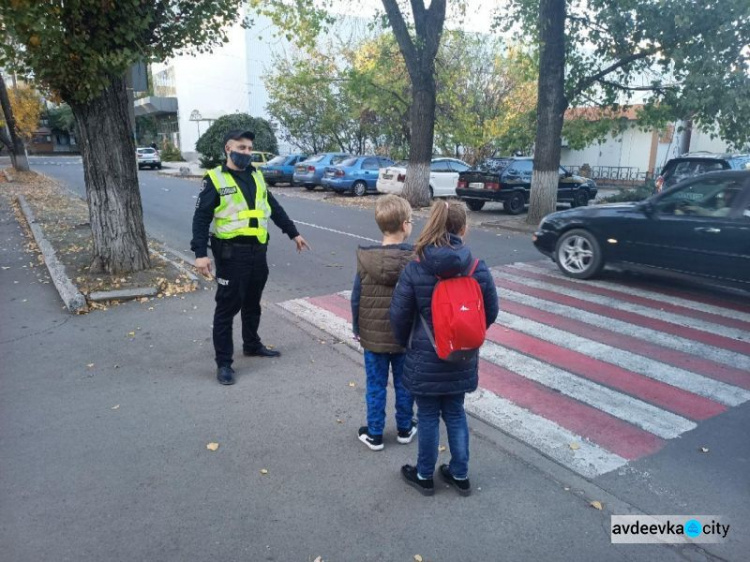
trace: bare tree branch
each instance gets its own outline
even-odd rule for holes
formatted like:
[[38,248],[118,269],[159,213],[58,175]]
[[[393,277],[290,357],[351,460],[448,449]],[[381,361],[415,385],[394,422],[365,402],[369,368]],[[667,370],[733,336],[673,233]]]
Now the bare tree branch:
[[614,63],[591,76],[583,78],[576,84],[571,93],[571,97],[575,97],[592,85],[600,80],[607,75],[616,70],[632,63],[650,56],[656,52],[656,46],[651,48],[625,57]]
[[417,50],[409,33],[408,28],[402,15],[396,0],[382,0],[388,18],[399,46],[404,55],[404,59],[411,76],[416,75],[418,69],[416,65],[417,59]]

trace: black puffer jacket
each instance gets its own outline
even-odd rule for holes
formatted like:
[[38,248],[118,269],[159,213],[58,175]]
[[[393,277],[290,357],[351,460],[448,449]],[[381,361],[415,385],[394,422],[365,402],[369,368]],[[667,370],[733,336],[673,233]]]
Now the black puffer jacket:
[[[437,277],[446,278],[457,276],[469,270],[474,260],[468,247],[464,246],[459,237],[451,236],[451,246],[437,247],[430,246],[424,249],[424,259],[408,264],[401,275],[393,295],[390,310],[391,325],[397,342],[407,348],[403,379],[406,387],[415,395],[434,395],[466,393],[475,390],[478,384],[478,353],[473,359],[459,363],[446,362],[440,359],[428,338],[418,314],[422,315],[432,330],[431,299],[433,290],[437,282]],[[482,289],[487,326],[494,322],[499,312],[497,292],[491,274],[484,262],[480,261],[473,275]],[[414,330],[410,347],[406,346],[413,328]]]

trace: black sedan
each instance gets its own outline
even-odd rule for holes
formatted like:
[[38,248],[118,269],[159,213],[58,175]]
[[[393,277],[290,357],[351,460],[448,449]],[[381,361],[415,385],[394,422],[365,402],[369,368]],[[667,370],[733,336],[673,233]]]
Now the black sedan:
[[750,290],[750,171],[727,171],[706,174],[683,181],[672,188],[639,203],[597,205],[552,213],[543,219],[533,237],[535,247],[555,261],[564,274],[575,278],[586,279],[597,275],[606,264],[652,268],[723,281]]

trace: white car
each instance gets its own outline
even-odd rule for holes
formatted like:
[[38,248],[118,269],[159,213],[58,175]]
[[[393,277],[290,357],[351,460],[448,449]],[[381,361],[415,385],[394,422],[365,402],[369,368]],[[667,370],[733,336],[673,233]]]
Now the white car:
[[[459,172],[469,170],[471,167],[463,161],[452,158],[436,158],[431,161],[430,180],[430,197],[455,197]],[[408,162],[402,161],[380,170],[376,186],[377,192],[384,193],[401,194],[407,173]]]

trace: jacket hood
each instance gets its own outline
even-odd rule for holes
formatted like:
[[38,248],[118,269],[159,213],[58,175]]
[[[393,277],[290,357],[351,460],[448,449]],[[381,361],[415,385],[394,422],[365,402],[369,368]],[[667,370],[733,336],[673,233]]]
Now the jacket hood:
[[458,236],[450,235],[450,246],[426,246],[423,251],[424,256],[420,261],[429,273],[444,278],[454,277],[468,271],[473,259],[469,248],[463,244],[462,240]]
[[398,244],[396,245],[361,247],[357,248],[357,258],[360,265],[368,275],[372,277],[375,282],[381,285],[391,286],[395,286],[399,278],[401,272],[405,264],[413,258],[413,247],[409,244]]

